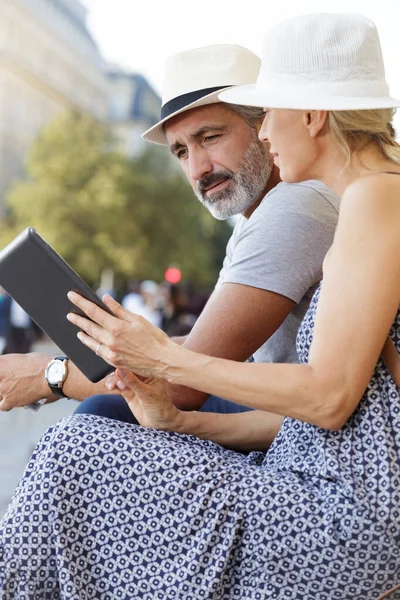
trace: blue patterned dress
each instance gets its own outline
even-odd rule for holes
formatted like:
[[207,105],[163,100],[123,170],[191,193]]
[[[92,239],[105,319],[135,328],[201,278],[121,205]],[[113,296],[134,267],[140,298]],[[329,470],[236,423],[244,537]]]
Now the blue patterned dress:
[[[328,431],[287,417],[269,452],[255,452],[245,456],[192,436],[167,433],[88,415],[77,415],[64,419],[45,434],[34,453],[0,527],[0,598],[8,600],[100,600],[371,600],[400,582],[400,393],[381,360],[357,410],[340,431]],[[302,362],[307,362],[318,295],[318,290],[298,334],[298,351]],[[400,350],[400,311],[390,333]],[[390,597],[400,599],[400,591]]]

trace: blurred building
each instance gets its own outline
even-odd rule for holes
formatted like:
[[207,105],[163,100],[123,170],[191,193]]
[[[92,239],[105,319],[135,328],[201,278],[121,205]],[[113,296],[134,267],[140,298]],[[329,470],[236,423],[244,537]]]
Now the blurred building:
[[137,156],[148,144],[141,139],[141,134],[159,120],[161,105],[161,99],[143,76],[136,73],[128,73],[118,69],[109,70],[110,94],[109,119],[117,136],[120,140],[120,150],[131,156]]
[[72,105],[87,111],[101,120],[106,120],[108,115],[109,87],[106,69],[98,49],[86,26],[86,10],[78,0],[0,0],[0,213],[4,191],[14,179],[23,176],[23,161],[27,149],[45,123],[63,109]]
[[104,61],[86,25],[87,10],[79,0],[0,0],[0,217],[2,213],[4,193],[14,180],[23,177],[26,152],[42,127],[60,111],[72,106],[88,112],[102,121],[110,121],[120,143],[120,150],[134,157],[146,146],[141,137],[142,132],[159,120],[161,99],[142,75],[123,71],[116,67],[110,68]]

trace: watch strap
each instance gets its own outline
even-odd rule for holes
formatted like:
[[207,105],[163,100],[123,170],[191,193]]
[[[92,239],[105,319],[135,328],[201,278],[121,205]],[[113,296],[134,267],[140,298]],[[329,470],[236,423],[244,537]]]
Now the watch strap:
[[59,397],[60,398],[65,398],[65,395],[62,390],[62,387],[48,383],[49,387],[53,394]]

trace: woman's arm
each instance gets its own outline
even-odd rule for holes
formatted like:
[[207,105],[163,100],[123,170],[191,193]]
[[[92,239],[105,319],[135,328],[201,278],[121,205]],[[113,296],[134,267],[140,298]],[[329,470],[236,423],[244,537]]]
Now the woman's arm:
[[202,439],[212,440],[222,446],[240,451],[267,450],[270,446],[278,433],[283,421],[283,416],[259,410],[248,411],[248,412],[232,414],[222,414],[191,411],[182,413],[182,422],[179,432],[192,434]]
[[398,308],[400,299],[400,188],[385,177],[368,177],[368,183],[361,180],[352,185],[343,199],[337,232],[326,269],[315,320],[314,336],[307,365],[277,365],[267,364],[235,365],[228,362],[195,355],[182,356],[181,352],[174,352],[166,373],[168,381],[206,389],[212,393],[256,408],[263,409],[308,421],[320,426],[335,429],[341,427],[355,409],[369,381]]
[[243,404],[298,418],[321,426],[335,429],[341,427],[355,409],[369,381],[398,308],[400,297],[400,187],[377,176],[368,178],[368,184],[361,180],[355,183],[344,197],[337,231],[327,265],[316,315],[313,341],[311,346],[308,365],[233,365],[227,362],[194,355],[182,356],[180,352],[175,352],[165,376],[170,381],[201,388]]
[[181,433],[193,434],[200,438],[213,441],[225,447],[241,451],[266,450],[271,445],[281,426],[284,417],[263,411],[253,411],[237,414],[202,413],[195,411],[182,411],[176,408],[169,397],[165,382],[161,380],[154,380],[141,381],[132,373],[119,370],[108,377],[107,384],[109,390],[117,390],[123,395],[136,419],[143,426]]
[[315,321],[314,336],[307,365],[273,364],[244,364],[208,357],[188,351],[174,344],[163,334],[140,319],[131,317],[110,299],[105,299],[108,305],[118,318],[111,317],[87,301],[73,296],[75,303],[101,326],[75,315],[70,319],[87,333],[80,333],[83,342],[93,349],[102,344],[101,355],[114,366],[129,369],[146,376],[151,376],[211,393],[254,408],[307,421],[325,428],[339,429],[354,411],[366,388],[399,305],[400,296],[400,187],[397,180],[380,174],[356,181],[350,186],[343,199],[337,232],[326,267]]

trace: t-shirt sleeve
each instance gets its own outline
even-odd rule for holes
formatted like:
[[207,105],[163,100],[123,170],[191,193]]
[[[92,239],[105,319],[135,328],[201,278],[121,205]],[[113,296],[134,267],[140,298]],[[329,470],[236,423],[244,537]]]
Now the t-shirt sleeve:
[[320,187],[317,182],[306,182],[299,184],[280,184],[270,192],[241,229],[232,248],[229,267],[224,272],[223,283],[228,282],[251,286],[281,294],[298,303],[309,289],[321,280],[323,259],[333,241],[338,215],[339,198],[327,186]]
[[228,273],[236,245],[238,236],[241,229],[245,220],[244,217],[240,216],[237,222],[229,239],[226,247],[226,251],[222,267],[219,273],[219,276],[215,286],[215,289],[219,288],[225,281],[226,274]]

